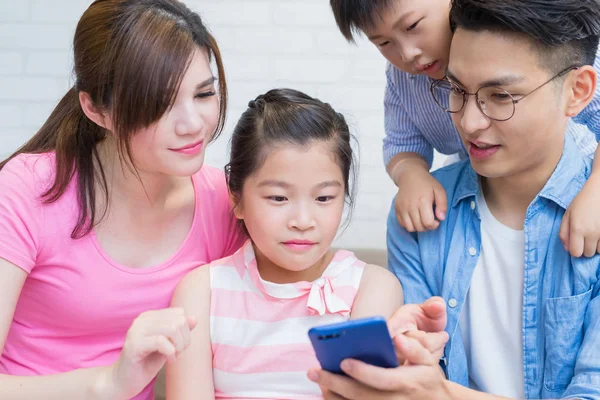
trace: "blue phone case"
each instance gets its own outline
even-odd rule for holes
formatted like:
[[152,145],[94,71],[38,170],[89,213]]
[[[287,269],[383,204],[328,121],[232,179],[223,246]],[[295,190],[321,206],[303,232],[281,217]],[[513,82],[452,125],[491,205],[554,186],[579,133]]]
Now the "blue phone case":
[[398,367],[398,362],[392,340],[389,333],[385,319],[381,317],[362,318],[345,322],[315,327],[309,330],[308,334],[322,368],[333,373],[344,374],[340,367],[341,361],[348,358],[356,359],[379,367],[390,368]]

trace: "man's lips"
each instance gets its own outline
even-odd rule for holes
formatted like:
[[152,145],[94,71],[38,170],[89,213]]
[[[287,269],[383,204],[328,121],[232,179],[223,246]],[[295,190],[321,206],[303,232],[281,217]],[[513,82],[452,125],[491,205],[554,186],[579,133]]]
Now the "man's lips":
[[495,145],[479,142],[469,142],[469,154],[472,159],[479,160],[485,160],[489,158],[495,154],[499,150],[501,146],[499,145]]

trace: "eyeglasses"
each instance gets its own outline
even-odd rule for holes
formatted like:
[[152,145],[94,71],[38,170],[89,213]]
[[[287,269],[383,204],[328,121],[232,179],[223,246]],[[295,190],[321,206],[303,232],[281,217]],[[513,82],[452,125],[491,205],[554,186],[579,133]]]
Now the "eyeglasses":
[[451,81],[446,77],[439,80],[433,80],[430,87],[430,91],[435,101],[441,108],[450,113],[457,113],[463,110],[470,96],[475,96],[477,106],[489,119],[497,121],[504,121],[508,120],[514,116],[517,104],[523,99],[552,81],[566,74],[571,71],[579,68],[579,66],[574,65],[565,69],[528,93],[516,99],[509,93],[505,90],[499,87],[482,87],[474,93],[469,93]]

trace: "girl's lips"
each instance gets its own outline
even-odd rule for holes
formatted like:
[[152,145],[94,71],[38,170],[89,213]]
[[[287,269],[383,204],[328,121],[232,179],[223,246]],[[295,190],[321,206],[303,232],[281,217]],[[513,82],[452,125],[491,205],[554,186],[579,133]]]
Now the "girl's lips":
[[298,240],[295,240],[291,241],[283,242],[283,245],[290,250],[296,252],[303,252],[311,249],[316,243],[314,242]]

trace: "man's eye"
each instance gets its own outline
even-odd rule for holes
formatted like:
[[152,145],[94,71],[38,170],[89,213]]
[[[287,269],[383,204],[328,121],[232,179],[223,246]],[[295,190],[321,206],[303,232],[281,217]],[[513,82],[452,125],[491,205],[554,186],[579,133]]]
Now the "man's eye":
[[458,95],[462,95],[466,92],[464,90],[457,86],[453,85],[451,87],[451,92],[454,94]]

